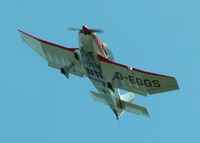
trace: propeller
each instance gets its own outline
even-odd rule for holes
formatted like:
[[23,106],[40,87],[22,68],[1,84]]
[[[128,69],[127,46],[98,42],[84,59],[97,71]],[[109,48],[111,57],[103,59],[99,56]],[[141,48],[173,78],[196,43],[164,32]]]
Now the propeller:
[[80,31],[82,29],[70,27],[69,26],[68,30]]
[[92,33],[93,32],[98,33],[102,33],[105,31],[98,29],[90,29],[86,26],[85,25],[81,28],[83,29],[71,27],[67,29],[69,30],[78,31],[83,31],[85,33]]

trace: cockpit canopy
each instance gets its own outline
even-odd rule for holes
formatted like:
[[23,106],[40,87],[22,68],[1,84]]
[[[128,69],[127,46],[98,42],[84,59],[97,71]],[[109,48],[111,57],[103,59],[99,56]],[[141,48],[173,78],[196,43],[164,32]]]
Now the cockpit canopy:
[[106,59],[107,58],[111,60],[114,61],[114,57],[112,52],[106,43],[102,43],[104,44],[104,51],[106,55]]

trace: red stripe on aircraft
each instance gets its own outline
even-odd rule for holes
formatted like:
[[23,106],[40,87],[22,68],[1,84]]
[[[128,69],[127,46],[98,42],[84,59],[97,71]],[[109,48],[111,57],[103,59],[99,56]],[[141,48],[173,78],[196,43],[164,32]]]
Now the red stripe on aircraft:
[[100,43],[102,47],[103,52],[104,50],[104,44],[103,43],[99,38],[95,32],[96,39],[97,38]]
[[98,54],[99,59],[102,61],[103,61],[113,64],[123,67],[128,69],[128,66],[117,63],[104,57],[102,57],[102,56]]
[[118,93],[118,100],[120,108],[123,109],[123,107],[121,103],[120,95]]
[[[99,50],[101,55],[104,56],[101,50],[101,48],[98,43],[99,42],[101,45],[101,42],[98,38],[97,35],[94,35],[90,34],[90,35],[94,40]],[[98,40],[98,42],[96,41]],[[96,39],[97,37],[97,40]]]
[[117,65],[128,69],[129,70],[133,70],[147,74],[150,74],[164,77],[176,79],[175,77],[168,76],[160,74],[149,72],[134,68],[126,66],[127,65],[120,64],[113,61],[102,56],[98,54],[99,59],[102,61]]
[[135,98],[134,98],[129,101],[131,104],[133,102]]
[[73,52],[77,49],[80,49],[78,48],[68,48],[57,44],[46,41],[38,38],[27,33],[20,30],[17,30],[20,32],[35,39],[41,42],[55,46],[59,48],[60,48]]

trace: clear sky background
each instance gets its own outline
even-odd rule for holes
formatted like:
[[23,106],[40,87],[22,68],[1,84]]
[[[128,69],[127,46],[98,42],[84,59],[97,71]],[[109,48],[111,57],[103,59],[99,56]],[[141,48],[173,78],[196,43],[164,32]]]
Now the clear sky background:
[[[200,0],[194,0],[187,1],[183,0],[168,0],[164,1],[158,0],[145,1],[128,0],[124,1],[104,0],[99,1],[93,0],[55,0],[0,0],[0,47],[1,51],[0,58],[0,143],[64,143],[68,142],[73,143],[104,143],[108,142],[123,143],[200,143],[200,96],[199,92],[200,56]],[[151,118],[147,118],[131,114],[126,112],[121,117],[119,125],[114,114],[108,107],[103,104],[93,101],[90,95],[89,90],[97,91],[87,78],[81,78],[71,75],[69,80],[64,77],[58,70],[48,67],[46,62],[24,43],[21,39],[17,30],[19,29],[45,40],[50,41],[65,46],[74,48],[78,48],[78,37],[77,32],[67,30],[68,27],[80,27],[83,25],[93,28],[104,29],[104,34],[99,34],[100,39],[108,44],[113,51],[116,61],[133,67],[152,72],[173,76],[177,78],[180,90],[142,97],[137,94],[134,103],[147,107],[149,111]]]

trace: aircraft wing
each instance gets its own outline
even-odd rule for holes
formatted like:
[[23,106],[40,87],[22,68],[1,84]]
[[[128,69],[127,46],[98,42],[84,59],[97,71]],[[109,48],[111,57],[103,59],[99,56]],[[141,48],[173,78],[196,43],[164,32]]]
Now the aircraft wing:
[[69,72],[70,73],[71,73],[78,76],[83,77],[83,75],[87,75],[85,73],[85,71],[82,66],[81,63],[74,58],[74,51],[78,49],[79,48],[69,48],[52,43],[48,42],[49,41],[42,40],[38,38],[28,34],[20,30],[19,31],[21,36],[24,42],[29,46],[38,54],[45,60],[48,62],[48,66],[50,66],[59,69],[63,68],[64,69],[70,69]]
[[173,77],[152,73],[133,68],[117,63],[106,58],[100,55],[98,55],[104,78],[108,81],[106,82],[111,82],[113,86],[123,90],[136,93],[145,96],[147,96],[147,94],[154,94],[179,89],[177,82],[177,80]]

